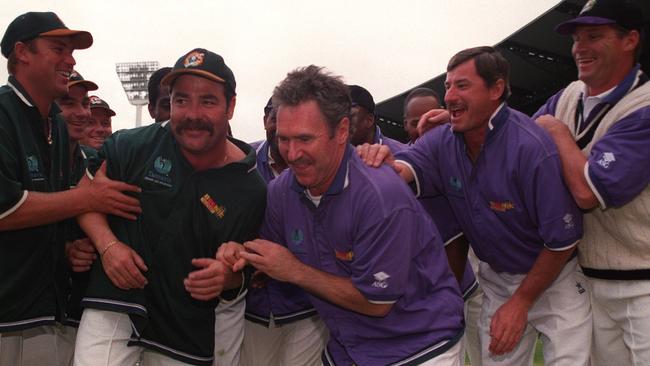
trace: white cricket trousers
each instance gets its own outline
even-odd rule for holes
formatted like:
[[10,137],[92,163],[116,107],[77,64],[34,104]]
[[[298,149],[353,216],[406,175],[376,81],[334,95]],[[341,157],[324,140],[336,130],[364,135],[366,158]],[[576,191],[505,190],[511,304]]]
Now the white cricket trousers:
[[528,312],[528,323],[521,340],[512,352],[501,356],[495,356],[489,353],[490,336],[489,334],[492,317],[499,307],[513,295],[526,275],[522,274],[496,273],[485,261],[479,264],[479,279],[484,295],[479,325],[483,366],[519,366],[532,365],[536,341],[539,335],[542,341],[545,365],[562,366],[587,366],[589,361],[592,333],[592,315],[585,277],[574,258],[567,263],[556,279],[538,299]]

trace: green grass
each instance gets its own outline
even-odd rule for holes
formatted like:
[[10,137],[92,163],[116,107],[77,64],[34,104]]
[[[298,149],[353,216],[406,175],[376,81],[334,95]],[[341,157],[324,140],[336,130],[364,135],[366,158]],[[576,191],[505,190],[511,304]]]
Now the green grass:
[[[536,347],[534,355],[533,365],[536,366],[543,366],[544,362],[542,350],[542,344],[540,340],[538,338],[536,345]],[[471,365],[467,356],[466,355],[465,361],[465,365]]]

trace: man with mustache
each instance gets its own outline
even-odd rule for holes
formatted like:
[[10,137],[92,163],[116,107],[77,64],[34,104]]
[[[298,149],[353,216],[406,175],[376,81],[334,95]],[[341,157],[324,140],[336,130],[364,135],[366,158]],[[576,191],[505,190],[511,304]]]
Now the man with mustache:
[[462,301],[456,280],[450,270],[442,243],[435,226],[400,179],[388,168],[372,169],[364,165],[349,143],[349,116],[351,105],[348,87],[337,77],[332,76],[315,65],[291,71],[274,91],[274,104],[278,106],[277,131],[279,149],[290,169],[270,183],[265,219],[260,234],[263,239],[247,242],[237,255],[274,279],[289,282],[304,289],[330,331],[330,338],[321,358],[323,365],[380,365],[391,364],[458,365],[459,341],[462,334]]
[[1,54],[7,58],[8,82],[0,90],[0,279],[0,366],[68,364],[69,351],[59,336],[62,330],[60,323],[65,321],[65,302],[68,274],[64,251],[65,236],[64,221],[85,212],[96,211],[134,218],[140,210],[137,200],[122,193],[122,191],[138,191],[136,187],[108,180],[101,172],[93,183],[87,182],[70,191],[70,152],[67,129],[54,102],[69,92],[68,84],[75,64],[74,49],[86,49],[92,45],[92,36],[88,32],[68,29],[58,16],[51,12],[29,12],[19,16],[9,24],[0,43]]
[[557,26],[556,32],[573,37],[572,53],[578,70],[578,80],[570,84],[547,101],[533,117],[551,134],[559,150],[565,181],[578,205],[585,210],[585,236],[580,244],[578,259],[588,280],[594,320],[594,340],[592,348],[592,365],[650,365],[650,193],[650,82],[638,63],[648,28],[644,31],[642,10],[636,1],[599,0],[587,2],[577,17]]
[[85,308],[78,331],[75,355],[75,365],[111,365],[134,364],[142,357],[144,364],[195,365],[236,364],[243,333],[243,303],[250,272],[234,273],[214,256],[222,242],[255,238],[264,212],[265,184],[255,169],[255,151],[243,142],[227,137],[228,122],[233,116],[236,100],[234,75],[221,56],[199,47],[181,57],[161,83],[171,89],[171,121],[117,132],[106,140],[99,155],[106,159],[106,174],[141,187],[140,201],[144,210],[136,222],[93,213],[83,216],[78,220],[95,245],[100,257],[91,270],[90,283],[83,302]]
[[[360,151],[367,163],[377,166],[385,160],[414,188],[418,196],[445,195],[479,260],[479,281],[484,292],[479,325],[482,365],[525,365],[531,362],[538,334],[543,335],[545,364],[550,365],[588,365],[592,326],[589,295],[584,288],[584,276],[577,265],[574,250],[582,235],[582,215],[562,181],[559,156],[551,138],[528,117],[508,107],[505,102],[509,94],[509,67],[506,59],[491,47],[477,47],[461,51],[452,57],[447,66],[445,102],[449,111],[435,110],[422,116],[420,124],[437,114],[445,116],[452,122],[427,131],[410,148],[393,155],[383,146],[364,146]],[[466,251],[456,259],[464,263],[468,255]]]

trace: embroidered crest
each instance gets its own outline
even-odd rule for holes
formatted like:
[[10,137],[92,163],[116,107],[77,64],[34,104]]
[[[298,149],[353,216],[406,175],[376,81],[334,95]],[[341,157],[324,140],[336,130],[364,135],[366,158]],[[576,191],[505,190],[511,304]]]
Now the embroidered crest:
[[450,180],[449,182],[451,187],[456,191],[460,191],[462,188],[462,184],[461,180],[457,177],[452,176],[451,178],[450,176]]
[[157,173],[166,175],[169,174],[172,168],[172,161],[161,156],[160,156],[155,159],[154,164],[154,168]]
[[203,63],[204,59],[204,53],[196,51],[193,51],[187,55],[184,61],[184,67],[186,68],[191,67],[195,67],[199,66]]

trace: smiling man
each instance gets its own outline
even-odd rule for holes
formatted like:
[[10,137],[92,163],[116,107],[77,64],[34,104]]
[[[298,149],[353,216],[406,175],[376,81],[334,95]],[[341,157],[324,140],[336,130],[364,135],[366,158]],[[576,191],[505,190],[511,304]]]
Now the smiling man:
[[579,206],[587,211],[585,215],[585,235],[579,247],[579,261],[587,277],[591,295],[595,326],[592,359],[592,365],[650,365],[650,229],[649,213],[650,205],[650,160],[650,81],[637,63],[644,39],[643,14],[635,1],[599,0],[588,2],[577,17],[559,25],[555,31],[573,38],[572,52],[580,78],[549,99],[534,117],[552,136],[558,147],[563,167],[564,179]]
[[78,333],[75,354],[75,365],[133,365],[142,357],[145,364],[182,365],[211,365],[217,355],[216,364],[237,364],[235,359],[224,360],[224,355],[238,354],[244,322],[244,303],[235,301],[239,308],[217,312],[216,336],[221,339],[233,334],[226,347],[215,350],[215,307],[244,297],[249,274],[234,273],[214,257],[222,242],[247,240],[255,237],[263,215],[265,192],[264,182],[255,169],[255,151],[244,143],[227,137],[228,122],[233,116],[236,100],[234,75],[221,56],[204,49],[194,49],[179,59],[171,72],[163,80],[163,85],[170,86],[172,103],[170,122],[115,132],[103,145],[100,156],[105,158],[107,174],[141,187],[140,200],[144,209],[137,222],[96,214],[85,215],[78,220],[95,245],[100,257],[92,269],[90,281],[83,303],[85,307]]
[[89,146],[97,150],[101,149],[104,142],[112,133],[112,119],[116,114],[105,101],[97,96],[89,96],[89,99],[91,117],[83,139],[80,141],[84,145]]
[[[434,128],[420,137],[412,147],[396,154],[394,159],[384,146],[366,146],[362,152],[368,163],[377,165],[386,158],[407,182],[411,183],[419,196],[445,195],[479,260],[479,281],[484,291],[479,327],[482,358],[482,365],[525,365],[530,363],[539,333],[543,335],[545,364],[550,365],[587,365],[592,328],[589,298],[582,285],[584,278],[572,253],[582,235],[581,214],[562,181],[559,157],[551,138],[528,117],[508,107],[505,102],[509,92],[509,67],[504,57],[491,47],[478,47],[461,51],[452,57],[447,66],[445,102],[450,112],[450,123]],[[463,261],[468,257],[466,252],[457,259]]]
[[58,322],[64,321],[65,287],[68,279],[64,254],[64,220],[89,211],[109,212],[129,218],[140,211],[137,200],[121,193],[122,189],[136,191],[138,188],[108,180],[101,173],[96,181],[70,191],[70,151],[67,131],[54,100],[68,94],[68,85],[75,63],[73,50],[91,47],[93,37],[87,32],[68,29],[55,13],[49,12],[29,12],[19,16],[9,24],[0,43],[2,55],[7,57],[8,83],[0,89],[0,274],[0,288],[0,365],[40,365],[67,364],[70,355],[58,336],[61,330]]
[[330,331],[330,338],[321,358],[323,365],[368,365],[391,364],[458,365],[459,341],[462,331],[462,301],[456,281],[451,272],[437,230],[408,189],[389,168],[372,169],[364,165],[349,143],[349,115],[351,104],[347,85],[313,65],[291,72],[274,91],[274,103],[278,106],[276,130],[280,153],[289,166],[288,170],[270,183],[265,220],[261,232],[262,239],[245,243],[245,249],[239,255],[272,278],[299,286],[309,293],[311,301]]

